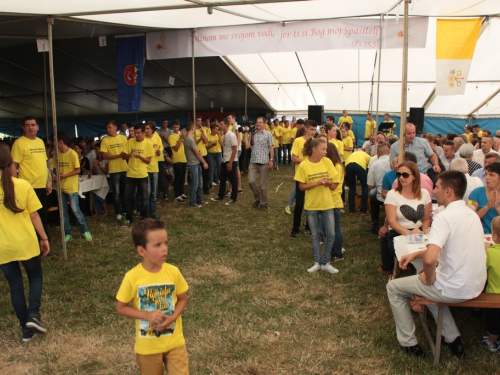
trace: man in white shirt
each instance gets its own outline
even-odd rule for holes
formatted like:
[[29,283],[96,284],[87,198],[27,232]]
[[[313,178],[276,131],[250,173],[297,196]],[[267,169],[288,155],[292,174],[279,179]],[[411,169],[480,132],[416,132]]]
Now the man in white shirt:
[[384,205],[384,198],[382,198],[382,185],[384,174],[390,170],[389,155],[389,146],[385,144],[379,144],[377,150],[377,160],[369,169],[367,181],[369,190],[375,189],[376,190],[374,194],[370,193],[372,226],[368,231],[374,234],[378,234],[379,230],[379,221],[380,205]]
[[[402,348],[409,353],[419,357],[425,354],[418,344],[415,334],[415,327],[410,308],[409,299],[412,295],[416,294],[437,302],[458,303],[477,297],[483,290],[486,280],[486,258],[482,226],[479,218],[473,210],[467,208],[462,198],[466,190],[467,181],[463,173],[456,171],[445,171],[440,174],[434,190],[438,204],[443,205],[446,209],[434,216],[426,250],[421,251],[402,256],[399,262],[401,268],[406,269],[410,263],[417,258],[423,258],[423,271],[418,275],[391,280],[387,285],[388,298],[395,318],[397,337]],[[462,358],[465,352],[458,330],[449,309],[445,307],[443,313],[443,335],[453,354]],[[438,306],[427,306],[437,321]],[[414,310],[421,310],[421,306],[415,306]]]
[[469,198],[470,194],[475,188],[485,186],[479,177],[473,177],[469,175],[469,170],[468,165],[466,160],[461,158],[457,158],[452,161],[450,166],[450,170],[456,170],[460,172],[464,173],[467,180],[467,188],[463,198],[467,205]]
[[492,148],[493,144],[493,138],[489,136],[485,135],[482,137],[481,144],[481,148],[477,150],[474,151],[473,155],[472,160],[478,163],[482,166],[484,167],[484,163],[485,155],[490,152],[497,152]]

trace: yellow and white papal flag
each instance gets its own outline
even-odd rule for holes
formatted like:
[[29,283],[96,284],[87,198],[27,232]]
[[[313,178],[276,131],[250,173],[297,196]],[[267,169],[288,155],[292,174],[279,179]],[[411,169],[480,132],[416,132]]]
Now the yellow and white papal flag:
[[465,88],[476,44],[480,33],[482,18],[476,18],[472,19],[457,19],[437,19],[436,54],[436,95],[464,95]]

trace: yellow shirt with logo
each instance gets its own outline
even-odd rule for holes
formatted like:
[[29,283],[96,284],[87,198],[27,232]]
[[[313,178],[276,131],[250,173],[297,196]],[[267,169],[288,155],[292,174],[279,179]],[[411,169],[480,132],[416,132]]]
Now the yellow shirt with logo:
[[[170,316],[174,313],[178,295],[186,293],[189,287],[178,268],[168,263],[164,263],[161,270],[156,273],[149,272],[140,264],[127,272],[116,295],[116,299],[123,303],[131,303],[136,310],[145,311],[161,310],[165,315]],[[182,318],[180,315],[173,324],[166,330],[161,332],[155,331],[148,320],[135,319],[136,334],[135,353],[145,355],[164,353],[181,346],[185,345],[182,326]]]
[[[295,180],[307,184],[313,183],[322,178],[326,178],[329,180],[338,179],[338,172],[334,167],[332,162],[329,158],[325,157],[316,163],[312,163],[309,158],[300,163],[295,175]],[[334,205],[329,187],[325,185],[319,185],[305,191],[304,209],[311,211],[323,211],[333,209]]]
[[213,135],[209,134],[207,135],[208,141],[207,145],[210,144],[215,144],[215,146],[211,147],[208,149],[208,153],[221,153],[222,151],[221,146],[219,141],[219,137],[217,134]]
[[0,258],[0,264],[4,264],[16,261],[22,261],[30,259],[40,254],[40,250],[39,245],[33,224],[29,214],[35,212],[42,207],[42,206],[29,182],[18,178],[12,178],[14,186],[16,206],[24,211],[16,214],[4,206],[4,193],[0,176],[0,223],[4,223],[0,227],[0,241],[1,245]]
[[24,136],[22,136],[13,144],[11,153],[13,161],[19,164],[19,172],[18,177],[29,182],[34,189],[42,188],[46,188],[48,176],[47,165],[47,157],[44,142],[39,138],[32,140]]
[[342,160],[344,163],[353,152],[352,150],[350,151],[345,150],[347,148],[352,148],[353,146],[353,141],[351,137],[349,136],[347,137],[342,139],[342,142],[344,149],[344,151],[342,155]]
[[[73,149],[68,149],[68,151],[64,152],[59,151],[59,167],[61,175],[69,173],[80,167],[78,155]],[[77,193],[79,188],[78,181],[78,175],[76,174],[65,178],[61,178],[61,188],[62,192],[69,194]],[[56,169],[56,158],[54,157],[51,162],[51,166]]]
[[346,123],[352,124],[353,122],[352,118],[350,116],[346,116],[346,117],[343,116],[339,118],[338,125],[343,125],[341,124],[348,122]]
[[289,126],[288,128],[282,127],[282,143],[285,144],[290,144],[291,142],[290,140],[292,132],[292,130]]
[[[206,144],[202,140],[197,143],[196,144],[197,149],[200,151],[202,156],[206,156],[207,154]],[[196,129],[196,135],[195,142],[197,142],[202,136],[202,130],[200,129]],[[205,132],[205,135],[209,134]]]
[[[109,155],[119,155],[123,152],[127,154],[129,153],[128,146],[128,139],[123,135],[119,134],[115,137],[109,136],[104,137],[101,142],[101,152],[105,153]],[[109,160],[109,173],[114,173],[123,172],[127,171],[128,166],[127,161],[121,158]]]
[[344,206],[341,196],[342,194],[342,187],[344,179],[344,173],[343,166],[339,163],[333,167],[337,170],[337,176],[335,176],[332,180],[333,183],[338,183],[337,188],[336,186],[335,190],[330,190],[334,206],[334,208],[343,208]]
[[[143,178],[148,177],[147,164],[138,158],[130,156],[128,166],[126,177],[133,178]],[[151,142],[145,139],[141,142],[137,142],[135,138],[129,140],[129,147],[130,155],[134,152],[146,158],[150,156],[152,161],[154,153],[153,147]]]
[[373,120],[366,120],[365,125],[365,131],[364,138],[366,139],[370,137],[370,135],[376,133],[376,122]]
[[329,142],[333,143],[336,147],[341,157],[344,153],[344,146],[341,140],[335,139],[331,139]]
[[363,151],[356,151],[351,154],[346,160],[345,164],[346,168],[350,163],[355,163],[359,165],[364,169],[366,170],[369,163],[371,159],[370,155]]
[[[152,173],[159,172],[159,168],[158,163],[160,160],[160,157],[163,158],[161,161],[164,161],[163,153],[163,146],[162,141],[158,134],[154,132],[151,138],[145,137],[145,140],[150,142],[153,148],[153,156],[151,157],[150,164],[147,165],[147,171],[148,173]],[[160,150],[160,154],[158,157],[155,150],[159,149]]]
[[184,149],[184,142],[182,141],[178,150],[176,151],[175,152],[174,148],[179,140],[181,136],[179,132],[178,134],[172,133],[168,138],[168,142],[171,147],[172,153],[172,163],[187,163],[187,161]]

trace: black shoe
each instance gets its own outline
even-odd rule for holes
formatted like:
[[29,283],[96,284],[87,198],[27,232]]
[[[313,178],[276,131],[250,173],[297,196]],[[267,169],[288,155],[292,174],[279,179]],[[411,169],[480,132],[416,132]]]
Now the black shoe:
[[260,201],[254,201],[253,205],[252,203],[252,208],[258,208],[260,204]]
[[465,355],[465,349],[460,336],[458,336],[452,343],[448,343],[444,340],[443,336],[443,340],[448,347],[449,347],[452,352],[452,354],[462,359]]
[[342,254],[340,255],[335,255],[332,260],[336,262],[336,261],[340,261],[344,260],[344,256]]
[[289,237],[289,239],[293,240],[298,236],[299,232],[300,231],[292,231]]
[[267,209],[267,205],[260,205],[260,207],[258,209],[262,211],[268,210]]
[[37,335],[37,332],[35,332],[28,328],[24,328],[22,329],[23,335],[22,341],[24,342],[28,342],[34,337]]
[[401,346],[401,347],[406,353],[411,354],[417,357],[421,357],[425,354],[421,347],[417,344],[418,345],[407,347]]
[[42,324],[40,314],[30,314],[28,317],[28,322],[27,320],[26,326],[31,332],[43,334],[47,332],[47,328],[45,328]]

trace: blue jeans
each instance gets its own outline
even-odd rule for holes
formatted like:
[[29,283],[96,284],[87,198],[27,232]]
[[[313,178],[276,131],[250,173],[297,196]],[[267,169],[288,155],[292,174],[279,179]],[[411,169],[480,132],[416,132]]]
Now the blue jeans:
[[148,172],[148,183],[149,205],[149,216],[156,215],[157,196],[158,176],[158,172]]
[[[43,276],[41,264],[41,258],[39,255],[21,262],[15,261],[0,265],[0,268],[5,276],[10,288],[11,298],[11,302],[17,317],[22,328],[26,328],[26,324],[28,315],[35,314],[39,314],[41,302],[41,298],[43,283]],[[28,277],[29,289],[29,306],[26,305],[23,278],[19,262],[22,263]]]
[[141,206],[141,218],[145,219],[148,215],[148,204],[145,203],[148,202],[148,177],[140,178],[132,178],[126,177],[124,200],[126,213],[126,219],[131,222],[133,221],[133,199],[136,187],[143,203]]
[[288,204],[289,204],[290,207],[293,203],[295,199],[296,195],[296,188],[294,187],[291,192]]
[[278,147],[274,147],[274,154],[273,161],[275,166],[278,166],[278,155],[279,149]]
[[356,212],[355,205],[356,181],[356,176],[360,182],[362,189],[360,211],[366,214],[367,210],[368,193],[367,176],[367,171],[357,163],[350,163],[345,167],[346,171],[346,181],[349,188],[349,212]]
[[208,153],[209,169],[209,185],[212,186],[213,181],[218,182],[219,178],[221,161],[222,159],[222,154],[220,153]]
[[278,155],[278,165],[282,164],[281,163],[282,157],[283,147],[279,146],[281,147],[278,147],[277,151]]
[[110,173],[111,187],[113,191],[113,201],[115,210],[115,214],[117,215],[122,213],[122,209],[120,201],[120,187],[124,187],[125,186],[125,182],[126,172],[119,172],[115,173]]
[[88,228],[86,224],[84,216],[81,211],[79,206],[78,193],[67,193],[61,192],[61,196],[63,209],[64,221],[64,229],[65,235],[71,235],[71,227],[69,217],[68,206],[68,202],[75,217],[77,221],[78,226],[82,234],[87,232]]
[[333,210],[334,214],[334,218],[335,236],[333,247],[333,255],[338,257],[342,256],[343,239],[343,235],[340,223],[341,209],[342,208],[334,208]]
[[201,165],[188,165],[187,167],[191,176],[190,200],[190,206],[196,206],[197,202],[200,205],[203,200],[203,185]]
[[[292,144],[284,144],[283,147],[283,165],[291,165],[291,152]],[[288,162],[287,160],[288,158]]]
[[[314,262],[323,265],[328,264],[331,259],[331,251],[333,247],[335,236],[334,228],[335,226],[333,209],[322,211],[306,211],[307,220],[311,234]],[[320,240],[320,234],[319,221],[321,217],[325,232],[324,249],[323,254],[321,257]]]

